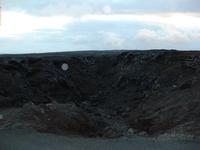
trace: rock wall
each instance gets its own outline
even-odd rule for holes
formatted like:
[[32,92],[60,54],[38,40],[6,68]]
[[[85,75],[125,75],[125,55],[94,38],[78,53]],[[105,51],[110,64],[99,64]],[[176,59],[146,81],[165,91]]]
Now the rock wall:
[[[0,57],[0,107],[11,107],[15,106],[19,107],[29,102],[36,104],[46,104],[55,101],[59,103],[75,103],[77,107],[81,107],[86,111],[110,120],[114,118],[119,122],[121,121],[127,124],[128,128],[133,128],[147,133],[150,135],[165,133],[174,131],[180,133],[198,135],[200,134],[200,65],[200,52],[185,52],[177,51],[158,50],[154,51],[122,51],[100,52],[86,52],[81,54],[77,52],[73,53],[36,54],[32,55],[5,55]],[[62,64],[68,64],[68,69],[63,69]]]

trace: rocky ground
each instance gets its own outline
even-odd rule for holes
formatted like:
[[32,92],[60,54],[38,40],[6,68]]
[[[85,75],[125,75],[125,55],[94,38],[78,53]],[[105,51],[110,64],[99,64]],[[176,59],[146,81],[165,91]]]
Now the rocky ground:
[[73,135],[89,137],[114,138],[124,136],[138,135],[147,136],[157,136],[165,134],[173,135],[176,134],[194,137],[198,137],[200,133],[200,52],[178,51],[157,50],[155,51],[119,51],[97,52],[81,52],[23,55],[0,55],[0,129],[18,129],[31,128],[40,132],[51,133],[61,135]]
[[108,139],[90,138],[72,137],[60,136],[52,134],[48,134],[40,133],[28,130],[11,130],[1,131],[0,129],[0,149],[3,150],[59,150],[123,150],[151,150],[199,150],[200,144],[198,141],[194,141],[169,139],[156,139],[143,137],[125,138],[124,137],[115,139]]

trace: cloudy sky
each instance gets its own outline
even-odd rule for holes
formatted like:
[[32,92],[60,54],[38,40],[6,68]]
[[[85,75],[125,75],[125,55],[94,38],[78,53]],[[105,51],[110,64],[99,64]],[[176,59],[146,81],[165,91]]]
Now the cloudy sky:
[[200,0],[1,0],[2,11],[1,15],[0,36],[0,53],[24,53],[47,52],[74,50],[93,50],[116,49],[161,49],[178,49],[183,50],[185,49],[200,50]]

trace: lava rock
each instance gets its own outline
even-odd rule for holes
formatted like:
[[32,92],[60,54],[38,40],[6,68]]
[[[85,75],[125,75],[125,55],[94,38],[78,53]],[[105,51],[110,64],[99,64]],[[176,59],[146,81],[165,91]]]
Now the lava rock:
[[[171,131],[200,136],[199,118],[200,114],[200,84],[199,80],[200,72],[200,52],[196,52],[167,50],[151,50],[149,51],[123,51],[89,52],[59,53],[48,54],[4,55],[0,56],[0,108],[7,107],[22,107],[21,117],[31,124],[33,128],[43,132],[50,132],[62,134],[74,134],[88,136],[102,136],[104,133],[104,128],[108,125],[111,129],[105,132],[105,136],[112,137],[115,133],[112,131],[114,122],[119,122],[126,126],[151,135],[156,135]],[[67,64],[71,67],[66,72],[61,68],[62,64]]]
[[32,127],[37,130],[41,132],[53,133],[57,134],[66,135],[74,134],[79,135],[91,137],[92,136],[98,136],[99,133],[101,129],[100,124],[101,120],[97,120],[99,121],[98,123],[94,120],[87,114],[77,107],[73,103],[65,104],[52,103],[50,104],[37,106],[32,103],[28,103],[23,106],[22,116],[26,121],[30,121]]

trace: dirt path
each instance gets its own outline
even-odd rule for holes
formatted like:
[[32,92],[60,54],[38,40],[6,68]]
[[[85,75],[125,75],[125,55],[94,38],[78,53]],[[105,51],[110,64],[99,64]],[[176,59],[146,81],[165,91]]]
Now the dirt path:
[[200,143],[196,142],[183,141],[169,140],[155,140],[147,138],[140,138],[142,137],[137,138],[127,139],[125,138],[108,140],[96,139],[89,139],[77,138],[73,137],[73,138],[59,136],[48,134],[42,134],[31,131],[20,130],[10,131],[1,130],[0,133],[0,150],[135,150],[190,150],[199,150],[200,148]]

